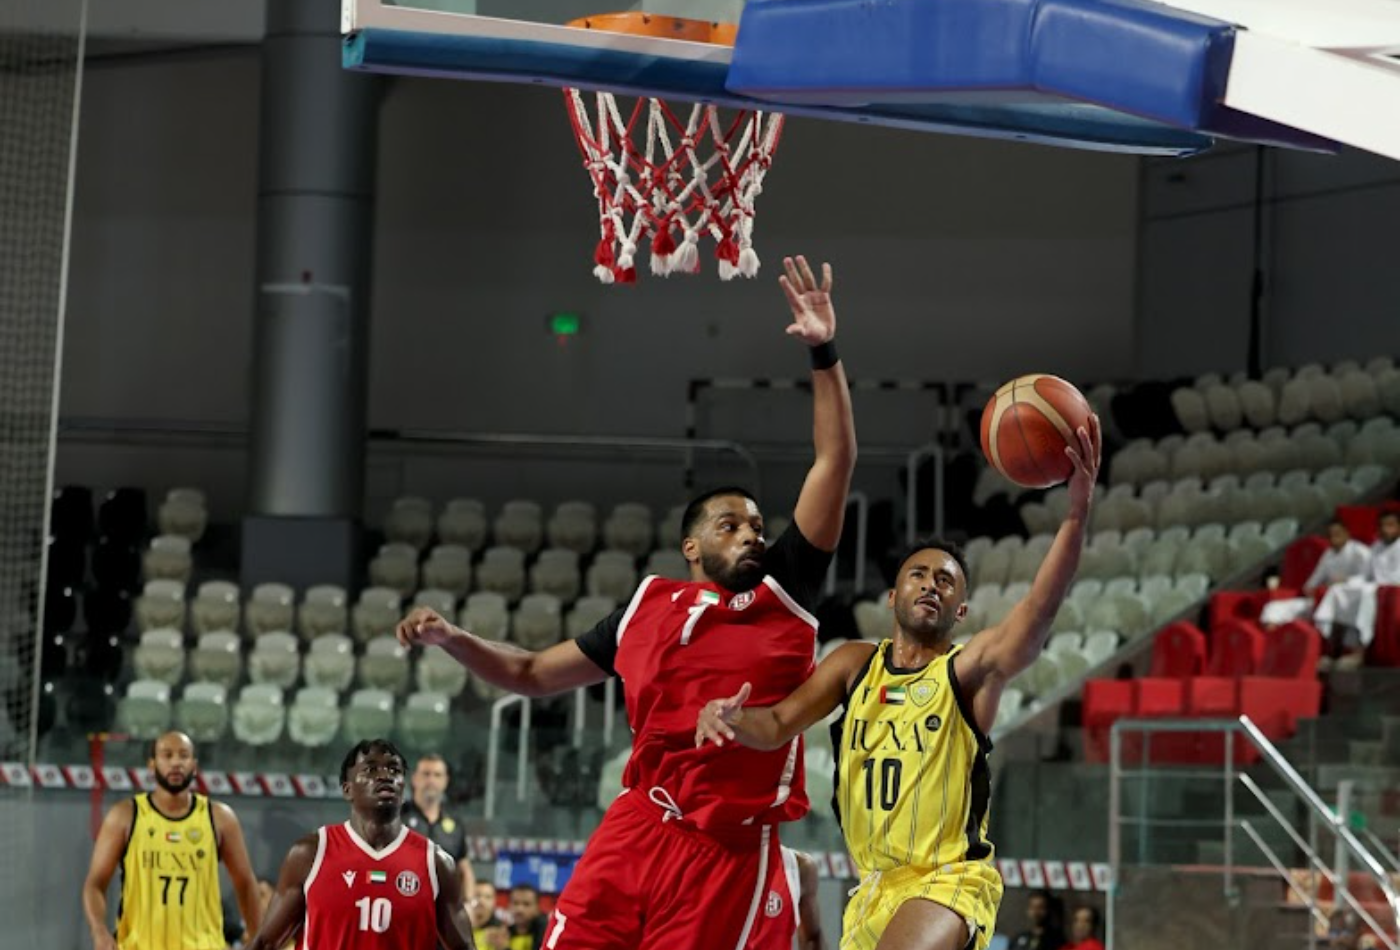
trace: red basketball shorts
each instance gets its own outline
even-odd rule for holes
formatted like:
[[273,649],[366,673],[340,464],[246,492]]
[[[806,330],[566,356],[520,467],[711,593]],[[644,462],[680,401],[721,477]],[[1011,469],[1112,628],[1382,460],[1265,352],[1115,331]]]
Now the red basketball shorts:
[[721,835],[698,831],[648,799],[646,792],[631,790],[614,801],[587,846],[550,919],[544,946],[548,950],[791,950],[797,924],[797,882],[787,880],[775,826],[754,826]]

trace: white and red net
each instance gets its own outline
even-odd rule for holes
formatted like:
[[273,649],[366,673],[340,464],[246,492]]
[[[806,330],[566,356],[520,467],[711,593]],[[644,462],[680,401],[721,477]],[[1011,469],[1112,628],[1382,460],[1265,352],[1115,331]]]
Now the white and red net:
[[[760,260],[753,247],[754,207],[780,139],[784,118],[781,114],[741,109],[726,121],[716,106],[695,104],[684,122],[664,100],[640,98],[625,118],[613,94],[566,89],[565,96],[571,123],[598,201],[601,236],[594,255],[594,274],[604,283],[635,283],[637,250],[647,243],[652,274],[693,273],[700,271],[699,241],[707,235],[715,241],[719,275],[723,280],[756,276]],[[584,96],[595,96],[595,109],[590,113]]]

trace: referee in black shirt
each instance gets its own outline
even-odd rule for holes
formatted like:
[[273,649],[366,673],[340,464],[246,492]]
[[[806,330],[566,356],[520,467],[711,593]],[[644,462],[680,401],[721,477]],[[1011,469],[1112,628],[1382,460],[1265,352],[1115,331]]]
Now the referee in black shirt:
[[419,758],[411,778],[412,799],[403,806],[402,820],[412,830],[423,835],[447,852],[457,863],[462,882],[463,893],[469,897],[475,893],[476,879],[469,859],[464,825],[444,811],[443,804],[449,781],[448,766],[441,755],[430,753]]

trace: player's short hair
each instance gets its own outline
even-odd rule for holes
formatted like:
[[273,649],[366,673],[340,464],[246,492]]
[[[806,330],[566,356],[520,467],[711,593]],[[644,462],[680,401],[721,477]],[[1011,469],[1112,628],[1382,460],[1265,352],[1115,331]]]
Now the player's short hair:
[[349,775],[358,760],[363,756],[375,751],[386,753],[397,758],[405,771],[407,771],[407,761],[404,756],[390,740],[383,738],[361,740],[347,754],[342,762],[340,772],[340,781],[342,785],[348,781]]
[[528,892],[538,899],[539,891],[534,886],[527,883],[521,883],[515,885],[510,888],[510,893],[523,892]]
[[714,498],[728,496],[739,496],[758,504],[757,500],[751,492],[744,488],[736,486],[725,486],[708,491],[689,502],[684,510],[681,521],[682,538],[689,537],[697,525],[704,517],[707,504]]
[[970,586],[971,580],[966,553],[962,546],[950,540],[936,537],[931,537],[918,540],[904,550],[897,564],[897,573],[902,570],[905,564],[913,557],[921,551],[930,549],[942,551],[954,559],[958,565],[963,575],[965,584]]
[[1099,932],[1101,925],[1101,916],[1099,911],[1096,907],[1086,904],[1082,904],[1075,908],[1074,914],[1076,915],[1082,911],[1086,911],[1090,914],[1091,926],[1095,935]]
[[1400,521],[1400,510],[1392,509],[1382,509],[1378,515],[1378,523],[1391,519]]

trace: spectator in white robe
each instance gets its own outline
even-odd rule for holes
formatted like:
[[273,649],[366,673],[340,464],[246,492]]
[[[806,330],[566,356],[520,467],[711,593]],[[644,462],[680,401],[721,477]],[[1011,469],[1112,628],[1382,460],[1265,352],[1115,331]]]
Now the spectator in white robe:
[[1335,653],[1339,653],[1338,666],[1359,666],[1362,652],[1373,641],[1378,587],[1384,585],[1400,585],[1400,511],[1383,511],[1378,518],[1377,539],[1369,551],[1367,576],[1354,578],[1330,587],[1314,611],[1314,622],[1329,640]]
[[1326,528],[1329,546],[1304,584],[1303,592],[1305,596],[1292,599],[1272,601],[1265,606],[1260,618],[1264,625],[1277,625],[1300,619],[1308,619],[1312,616],[1313,606],[1319,591],[1355,579],[1369,578],[1371,551],[1365,545],[1353,539],[1347,527],[1337,519]]

